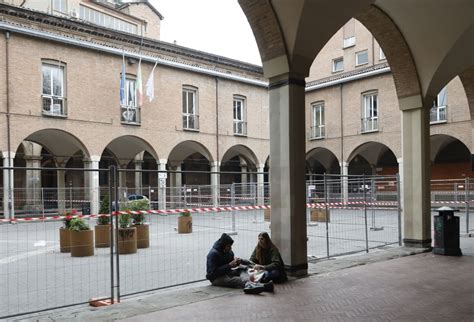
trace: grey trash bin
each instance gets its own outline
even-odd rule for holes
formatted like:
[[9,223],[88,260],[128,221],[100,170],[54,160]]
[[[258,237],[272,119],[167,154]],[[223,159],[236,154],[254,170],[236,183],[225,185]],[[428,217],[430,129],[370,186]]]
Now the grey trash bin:
[[454,256],[462,256],[462,253],[460,249],[460,224],[459,217],[454,216],[454,212],[460,210],[456,210],[449,207],[442,207],[436,210],[440,214],[434,217],[434,244],[433,253],[436,254]]

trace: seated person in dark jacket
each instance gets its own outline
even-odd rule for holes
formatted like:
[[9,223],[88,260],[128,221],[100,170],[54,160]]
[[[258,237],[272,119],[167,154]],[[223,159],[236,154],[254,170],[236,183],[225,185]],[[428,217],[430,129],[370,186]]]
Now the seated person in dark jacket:
[[234,257],[234,254],[232,250],[233,239],[227,234],[223,233],[218,241],[216,241],[207,256],[207,271],[206,278],[215,286],[220,286],[238,288],[244,288],[246,283],[248,280],[248,273],[244,270],[237,269],[233,270],[231,269],[240,265],[242,259]]
[[272,242],[267,232],[263,232],[258,235],[258,243],[253,252],[250,258],[251,262],[255,263],[254,268],[258,271],[266,271],[261,281],[263,283],[273,281],[277,283],[286,281],[287,279],[286,273],[284,269],[284,264],[278,249]]

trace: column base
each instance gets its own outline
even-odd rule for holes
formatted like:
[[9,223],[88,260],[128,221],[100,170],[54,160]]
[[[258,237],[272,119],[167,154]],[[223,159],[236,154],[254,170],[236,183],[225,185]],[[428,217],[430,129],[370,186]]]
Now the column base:
[[462,256],[462,252],[460,248],[444,248],[434,247],[432,251],[433,253],[434,254],[452,256]]
[[431,248],[432,241],[431,237],[430,239],[423,240],[411,239],[403,239],[403,242],[405,247],[422,248]]
[[289,276],[298,277],[303,277],[308,275],[308,263],[302,263],[304,264],[292,265],[285,265],[285,270]]

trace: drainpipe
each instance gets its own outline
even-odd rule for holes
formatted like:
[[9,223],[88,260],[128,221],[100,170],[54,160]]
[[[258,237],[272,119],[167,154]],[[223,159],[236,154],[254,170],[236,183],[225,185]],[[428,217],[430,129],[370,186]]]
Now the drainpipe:
[[216,113],[216,156],[216,160],[217,162],[220,161],[219,141],[219,120],[218,95],[219,91],[218,86],[219,84],[218,77],[215,77],[215,89],[216,95],[215,99],[216,103],[215,107]]
[[[7,132],[8,166],[9,168],[13,166],[11,163],[11,141],[10,118],[10,110],[9,75],[9,49],[10,31],[6,30],[5,33],[6,44],[5,45],[5,62],[6,82],[5,86],[6,90],[6,118]],[[8,214],[11,215],[12,211],[12,193],[11,189],[9,189],[8,198]],[[8,171],[8,188],[12,186],[11,182],[12,178],[11,173],[11,168]]]
[[[341,160],[341,164],[345,163],[344,162],[344,138],[343,119],[343,83],[341,83],[340,86],[340,117],[341,137],[341,146],[340,150]],[[342,167],[341,170],[342,172]]]

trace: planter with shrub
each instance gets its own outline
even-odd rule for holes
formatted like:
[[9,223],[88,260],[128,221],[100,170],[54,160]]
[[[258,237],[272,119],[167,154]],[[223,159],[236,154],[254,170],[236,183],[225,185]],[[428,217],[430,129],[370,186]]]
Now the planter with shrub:
[[109,198],[107,194],[102,201],[101,207],[99,211],[99,216],[97,219],[97,223],[95,227],[95,247],[98,248],[110,247],[110,232],[111,228],[110,221],[109,202]]
[[85,222],[83,218],[74,218],[70,220],[69,224],[71,247],[71,257],[77,257],[94,256],[94,236],[93,232]]
[[132,218],[130,214],[122,214],[117,218],[119,219],[118,240],[118,254],[131,254],[137,252],[137,237],[136,228],[132,226]]
[[149,225],[145,223],[145,214],[138,212],[143,211],[150,210],[150,201],[146,198],[144,199],[129,201],[121,208],[121,210],[132,211],[137,211],[137,213],[132,213],[132,217],[133,225],[136,229],[137,248],[148,248],[150,244],[149,237]]
[[186,212],[182,212],[178,218],[178,233],[192,233],[192,217],[190,212],[188,211],[184,211]]
[[71,245],[70,236],[70,229],[69,231],[70,222],[73,218],[77,211],[73,210],[71,212],[67,212],[62,216],[64,216],[63,221],[63,225],[59,230],[60,252],[62,253],[66,253],[71,251],[71,248],[70,243]]

